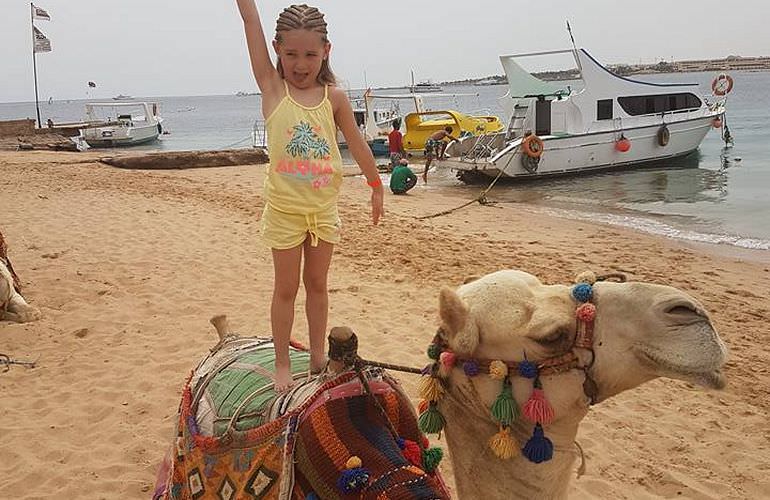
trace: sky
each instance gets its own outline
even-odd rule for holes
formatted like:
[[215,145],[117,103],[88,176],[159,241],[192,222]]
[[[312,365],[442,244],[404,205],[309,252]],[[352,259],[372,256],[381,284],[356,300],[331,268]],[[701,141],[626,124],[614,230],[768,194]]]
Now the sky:
[[[345,87],[355,88],[408,85],[412,69],[417,80],[445,81],[502,74],[499,55],[569,48],[570,42],[564,23],[569,19],[578,46],[584,47],[601,62],[608,64],[672,60],[770,55],[770,30],[766,26],[770,5],[761,0],[679,0],[628,2],[613,0],[542,0],[537,3],[507,0],[303,0],[320,8],[326,15],[332,47],[331,66]],[[35,4],[49,11],[52,21],[36,21],[36,26],[49,37],[54,51],[37,55],[40,99],[106,98],[121,94],[145,97],[196,95],[222,95],[257,90],[248,62],[241,21],[234,0],[41,0]],[[0,0],[0,102],[34,101],[29,1]],[[256,1],[268,36],[272,38],[278,13],[289,4],[284,0]],[[88,89],[87,81],[97,82],[97,89]]]

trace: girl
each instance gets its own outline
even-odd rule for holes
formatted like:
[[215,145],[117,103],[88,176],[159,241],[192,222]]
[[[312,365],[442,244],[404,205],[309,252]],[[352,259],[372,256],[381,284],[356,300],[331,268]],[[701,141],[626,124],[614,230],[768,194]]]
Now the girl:
[[294,316],[294,302],[298,291],[302,256],[305,262],[302,277],[306,292],[306,313],[309,327],[311,371],[320,371],[325,365],[324,341],[328,315],[327,277],[334,246],[340,239],[340,223],[337,211],[337,199],[342,180],[340,155],[336,140],[337,128],[342,131],[351,152],[371,187],[372,220],[376,226],[383,211],[383,189],[372,154],[357,127],[351,105],[345,93],[335,86],[335,78],[328,61],[331,47],[323,14],[315,8],[304,5],[293,5],[285,9],[278,18],[273,47],[278,56],[276,66],[272,65],[258,12],[254,0],[236,0],[243,20],[253,72],[262,94],[262,111],[266,121],[270,163],[265,185],[265,206],[262,219],[263,239],[272,250],[275,277],[271,309],[271,321],[276,357],[275,388],[279,391],[286,391],[292,384],[289,345]]

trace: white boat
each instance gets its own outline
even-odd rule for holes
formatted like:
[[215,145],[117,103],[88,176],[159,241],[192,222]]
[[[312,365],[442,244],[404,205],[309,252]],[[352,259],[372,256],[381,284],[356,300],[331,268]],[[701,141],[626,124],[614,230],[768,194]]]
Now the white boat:
[[118,101],[132,100],[133,98],[132,96],[120,94],[118,95],[113,97],[112,99]]
[[441,86],[437,84],[432,83],[428,81],[424,81],[408,87],[408,91],[415,93],[425,93],[442,92],[443,90]]
[[158,103],[138,102],[122,103],[92,103],[86,104],[86,113],[89,126],[81,129],[81,136],[90,147],[106,147],[129,146],[155,141],[163,131],[162,125],[163,119],[158,115],[159,108]]
[[[725,110],[724,99],[719,97],[700,98],[698,84],[643,82],[615,75],[592,57],[585,49],[576,49],[500,56],[509,84],[509,91],[502,99],[509,116],[507,131],[452,142],[446,152],[450,157],[436,163],[455,170],[461,180],[471,181],[487,177],[531,178],[591,171],[636,167],[643,164],[687,155],[697,149],[710,128],[721,125]],[[519,58],[571,53],[579,70],[582,87],[573,89],[576,82],[546,82],[535,77],[515,62]]]

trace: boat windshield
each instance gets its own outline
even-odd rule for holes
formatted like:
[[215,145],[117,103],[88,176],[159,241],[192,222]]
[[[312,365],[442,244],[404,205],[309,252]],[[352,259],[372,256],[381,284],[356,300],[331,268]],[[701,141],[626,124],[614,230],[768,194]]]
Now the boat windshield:
[[570,88],[565,81],[545,81],[533,76],[530,72],[526,70],[515,60],[516,56],[502,56],[501,61],[507,77],[511,97],[523,97],[543,95],[560,95],[567,96],[570,92]]

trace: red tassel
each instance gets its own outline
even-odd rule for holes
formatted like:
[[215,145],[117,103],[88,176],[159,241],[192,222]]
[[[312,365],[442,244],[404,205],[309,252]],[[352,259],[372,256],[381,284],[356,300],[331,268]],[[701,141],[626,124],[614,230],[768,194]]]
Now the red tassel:
[[422,468],[422,451],[420,447],[416,442],[409,440],[404,440],[404,446],[402,451],[405,458],[412,464],[418,467]]
[[429,402],[427,400],[423,399],[419,402],[418,407],[418,414],[422,414],[423,413],[427,410],[429,406]]
[[552,407],[545,397],[543,390],[538,388],[534,388],[530,397],[523,407],[523,412],[527,419],[534,423],[539,423],[546,426],[552,423],[555,415]]

